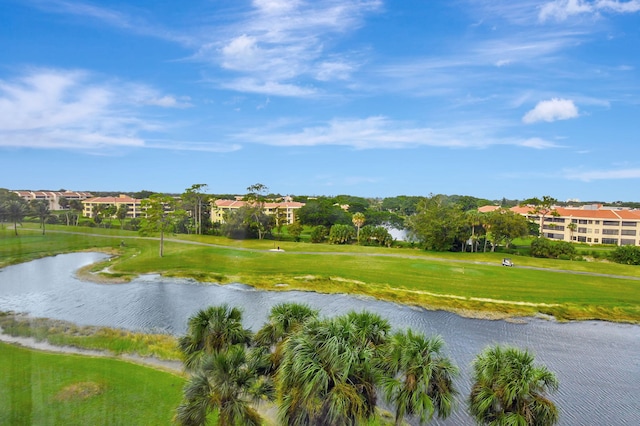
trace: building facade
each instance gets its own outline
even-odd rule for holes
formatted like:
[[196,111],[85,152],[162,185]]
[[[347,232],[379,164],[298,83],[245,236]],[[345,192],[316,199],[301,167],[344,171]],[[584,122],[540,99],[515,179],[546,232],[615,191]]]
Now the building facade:
[[[600,205],[588,205],[579,207],[554,207],[551,213],[545,214],[542,226],[542,233],[545,237],[556,240],[594,244],[625,245],[640,246],[640,210],[619,208],[607,208]],[[509,209],[526,217],[540,226],[541,215],[531,214],[532,207],[519,206]],[[478,210],[482,212],[497,210],[499,206],[485,206]]]
[[118,208],[122,205],[127,205],[128,209],[126,218],[130,219],[133,218],[137,218],[143,215],[143,212],[141,208],[141,200],[133,198],[123,194],[122,194],[117,197],[95,197],[87,199],[83,201],[83,217],[94,218],[94,208],[97,206],[107,207],[108,206],[114,206]]
[[[295,211],[305,205],[305,203],[295,202],[289,198],[285,197],[283,201],[279,202],[266,202],[262,204],[263,211],[268,215],[279,217],[285,220],[285,224],[292,224],[295,220]],[[224,217],[227,212],[236,210],[247,205],[247,202],[240,199],[230,200],[219,199],[212,202],[211,215],[211,221],[214,223],[224,223]]]
[[60,204],[60,200],[64,198],[68,200],[85,200],[93,197],[92,193],[86,192],[64,191],[12,191],[20,196],[24,200],[28,202],[35,200],[47,201],[50,210],[54,211],[63,209]]

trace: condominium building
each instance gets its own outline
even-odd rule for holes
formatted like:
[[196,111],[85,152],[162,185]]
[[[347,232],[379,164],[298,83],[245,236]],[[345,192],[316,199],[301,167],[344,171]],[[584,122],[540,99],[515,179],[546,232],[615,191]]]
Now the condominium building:
[[[261,205],[265,214],[283,218],[286,224],[292,224],[295,220],[295,211],[305,205],[305,203],[297,202],[292,201],[290,197],[286,197],[280,202],[266,202]],[[212,203],[211,214],[211,221],[214,223],[224,223],[224,217],[227,212],[236,210],[247,205],[247,202],[238,197],[234,200],[228,200],[222,199],[216,200]],[[277,214],[281,211],[281,215]]]
[[49,209],[53,211],[63,209],[60,204],[60,200],[64,198],[68,200],[84,200],[93,197],[92,193],[86,192],[64,191],[33,191],[25,190],[23,191],[12,191],[20,196],[24,200],[28,202],[36,200],[46,201],[49,205]]
[[[551,212],[545,215],[542,227],[542,232],[545,237],[556,240],[594,244],[629,245],[640,246],[640,209],[608,208],[601,205],[588,205],[579,207],[554,207]],[[520,206],[509,209],[524,216],[538,224],[542,216],[532,213],[532,207]],[[485,212],[499,209],[499,206],[483,206],[478,211]]]
[[117,197],[94,197],[83,201],[83,217],[94,218],[94,207],[99,206],[114,206],[118,208],[122,205],[127,205],[128,209],[127,214],[127,218],[136,218],[142,216],[143,212],[141,208],[141,200],[133,198],[123,194],[121,194]]

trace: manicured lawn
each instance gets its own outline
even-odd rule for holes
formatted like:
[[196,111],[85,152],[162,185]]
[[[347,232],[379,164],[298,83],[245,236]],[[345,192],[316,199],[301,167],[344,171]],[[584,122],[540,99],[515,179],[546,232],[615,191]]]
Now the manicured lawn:
[[[180,242],[166,241],[164,258],[158,257],[158,241],[139,238],[136,233],[111,229],[51,227],[46,236],[25,229],[17,239],[7,230],[0,232],[0,265],[56,253],[90,249],[112,250],[122,256],[109,263],[118,278],[130,278],[140,273],[158,272],[170,276],[191,277],[204,282],[239,282],[270,290],[302,289],[324,292],[340,292],[366,294],[382,299],[432,308],[494,315],[530,315],[541,313],[553,315],[560,319],[598,319],[633,322],[640,322],[640,281],[615,277],[573,274],[566,271],[636,277],[640,274],[639,267],[611,263],[539,259],[523,256],[511,256],[516,264],[515,268],[499,267],[503,255],[499,253],[436,253],[413,249],[385,248],[249,240],[241,241],[209,236],[167,236]],[[278,244],[285,252],[268,252]],[[73,230],[82,234],[69,234],[54,232]],[[104,268],[105,264],[93,266],[94,272]],[[214,244],[209,246],[194,243]]]
[[180,401],[185,379],[176,375],[113,359],[44,353],[6,344],[0,342],[0,425],[24,425],[170,425],[176,408]]

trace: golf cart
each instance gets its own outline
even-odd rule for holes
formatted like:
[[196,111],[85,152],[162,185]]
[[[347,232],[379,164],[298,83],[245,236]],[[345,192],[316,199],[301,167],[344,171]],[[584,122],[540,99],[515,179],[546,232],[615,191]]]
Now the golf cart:
[[503,258],[502,262],[502,266],[514,267],[514,264],[510,258]]

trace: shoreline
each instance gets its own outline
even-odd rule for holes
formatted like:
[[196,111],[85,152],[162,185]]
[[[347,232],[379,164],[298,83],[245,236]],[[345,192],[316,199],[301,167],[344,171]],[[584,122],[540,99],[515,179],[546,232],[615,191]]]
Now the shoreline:
[[78,355],[105,358],[110,358],[125,361],[165,371],[179,375],[184,375],[183,364],[179,361],[164,360],[153,357],[145,357],[135,354],[115,354],[107,350],[97,350],[81,348],[74,346],[62,346],[54,345],[45,340],[39,341],[32,337],[13,336],[5,333],[0,327],[0,342],[16,345],[30,349],[53,353],[69,355]]

